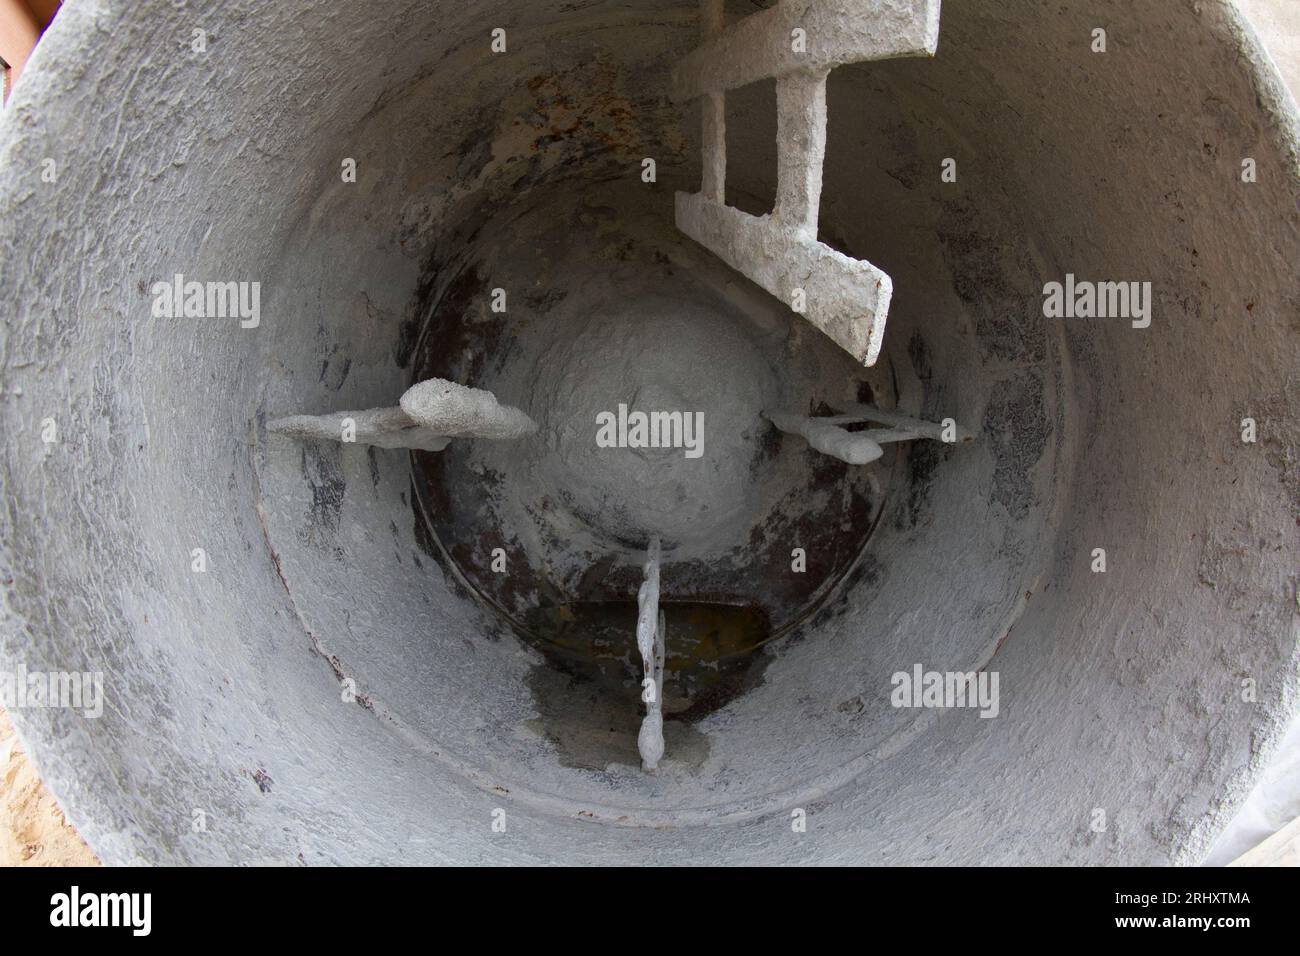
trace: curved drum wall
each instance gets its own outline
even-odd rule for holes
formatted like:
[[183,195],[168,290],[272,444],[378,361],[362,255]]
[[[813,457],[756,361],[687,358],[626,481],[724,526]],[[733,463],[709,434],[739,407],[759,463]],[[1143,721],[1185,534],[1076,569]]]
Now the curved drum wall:
[[[937,58],[846,67],[832,74],[821,239],[884,268],[896,281],[884,362],[900,405],[972,427],[973,446],[902,448],[881,472],[882,510],[851,571],[797,628],[763,648],[755,679],[724,705],[685,727],[655,778],[624,762],[593,770],[546,733],[547,713],[567,686],[431,554],[413,459],[402,451],[296,444],[264,432],[268,417],[392,404],[440,341],[426,332],[441,308],[479,309],[454,280],[472,266],[488,286],[517,288],[506,333],[523,342],[589,289],[594,259],[556,253],[557,220],[575,237],[647,235],[689,280],[618,273],[629,311],[660,295],[666,311],[733,308],[775,335],[792,320],[670,230],[673,189],[698,187],[697,116],[663,99],[668,68],[697,38],[696,6],[635,0],[620,4],[378,3],[370,20],[288,4],[226,3],[219,13],[70,2],[37,52],[5,117],[0,153],[0,273],[10,306],[0,352],[4,364],[4,666],[106,673],[104,716],[26,708],[14,718],[67,812],[105,861],[248,862],[1196,862],[1245,794],[1294,706],[1296,657],[1298,226],[1295,108],[1232,9],[1190,4],[948,2]],[[771,93],[760,86],[729,97],[732,202],[760,212],[776,176]],[[151,317],[151,285],[175,275],[261,282],[261,324]],[[1152,282],[1153,322],[1044,319],[1042,287],[1065,276]],[[890,675],[913,668],[998,672],[999,716],[891,707]],[[866,374],[829,357],[813,382],[829,394]],[[503,365],[498,397],[540,415]],[[211,33],[206,57],[176,43],[199,25]],[[489,53],[490,27],[507,28],[508,53]],[[1088,49],[1096,24],[1110,33],[1106,55]],[[939,181],[942,158],[958,159],[958,183]],[[1244,416],[1259,422],[1259,443],[1239,441]],[[657,158],[658,183],[640,181],[645,156]],[[1257,160],[1258,183],[1240,183],[1245,156]],[[791,833],[791,809],[807,810],[807,833]],[[357,160],[357,183],[340,181],[342,159]],[[43,159],[56,159],[58,183],[41,182]],[[41,441],[44,419],[56,419],[60,441]],[[1091,572],[1093,549],[1106,549],[1107,573]],[[207,572],[192,572],[192,549],[205,549]]]

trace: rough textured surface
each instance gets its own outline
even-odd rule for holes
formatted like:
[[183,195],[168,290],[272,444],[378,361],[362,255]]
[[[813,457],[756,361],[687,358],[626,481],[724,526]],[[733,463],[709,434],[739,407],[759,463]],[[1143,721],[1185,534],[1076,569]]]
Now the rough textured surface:
[[[418,308],[427,314],[411,375],[477,382],[538,419],[540,431],[513,443],[455,443],[442,454],[416,456],[417,482],[436,555],[445,551],[469,586],[518,623],[556,602],[635,601],[647,540],[656,534],[664,543],[664,597],[668,603],[702,601],[761,610],[775,630],[786,630],[813,610],[862,553],[900,463],[892,453],[874,468],[853,470],[811,452],[801,440],[783,441],[760,416],[764,406],[814,410],[871,397],[886,404],[896,403],[895,368],[888,360],[863,369],[825,337],[673,228],[662,193],[614,182],[584,184],[581,197],[562,189],[486,226],[450,261],[431,263],[430,275],[458,277]],[[680,412],[702,421],[696,458],[681,448],[609,448],[596,443],[598,417],[619,410]],[[493,286],[546,292],[512,297],[508,316],[487,308]],[[789,573],[792,538],[809,551],[808,573]],[[494,573],[484,558],[497,546],[510,553],[510,574]]]
[[[890,277],[868,262],[851,259],[817,241],[827,127],[826,76],[834,66],[888,57],[933,54],[937,43],[940,0],[876,0],[867,4],[837,0],[782,0],[775,6],[726,26],[717,3],[707,0],[701,7],[703,44],[674,71],[674,94],[679,98],[702,96],[702,184],[699,194],[677,194],[675,217],[678,228],[807,319],[863,364],[873,365],[879,353],[893,287]],[[723,199],[725,172],[725,120],[723,98],[725,90],[766,78],[776,78],[778,183],[772,215],[755,217],[726,206]]]
[[340,412],[317,416],[296,415],[267,422],[267,431],[295,438],[353,442],[383,448],[402,448],[427,451],[441,451],[452,437],[461,437],[510,440],[537,432],[537,424],[519,409],[500,405],[492,393],[439,379],[432,379],[415,384],[402,395],[399,407],[392,407]]
[[[763,414],[781,431],[801,436],[815,449],[853,465],[866,464],[883,457],[884,451],[881,445],[914,440],[919,438],[965,444],[975,439],[970,431],[953,425],[950,434],[945,434],[944,425],[925,421],[894,411],[856,403],[845,403],[845,414],[809,417],[784,412],[768,411]],[[886,423],[890,428],[851,432],[844,427],[865,422]]]
[[502,440],[516,439],[535,433],[539,427],[528,415],[513,406],[501,405],[490,391],[465,386],[439,379],[432,379],[415,384],[403,394],[400,400],[401,409],[415,421],[435,433],[455,437],[469,437]]
[[[665,641],[663,618],[659,610],[661,549],[659,538],[652,538],[644,566],[645,578],[638,592],[638,611],[636,640],[643,667],[643,700],[646,711],[638,735],[638,747],[644,770],[654,772],[665,751],[662,708]],[[647,681],[651,688],[644,688]]]
[[883,409],[878,406],[855,403],[847,403],[843,408],[844,415],[832,417],[842,422],[873,422],[888,425],[899,432],[929,439],[954,443],[970,443],[975,437],[973,433],[953,420],[951,432],[946,434],[944,423],[928,422],[895,410]]
[[880,351],[892,292],[892,278],[870,263],[844,255],[820,242],[800,237],[799,227],[789,227],[773,216],[756,216],[705,199],[701,194],[677,193],[675,219],[679,229],[775,297],[800,312],[809,321],[864,365],[873,365]]
[[776,85],[778,132],[777,136],[778,180],[773,219],[799,239],[815,241],[817,236],[823,165],[827,133],[825,74],[794,74],[777,78]]
[[842,428],[819,419],[772,411],[764,414],[775,427],[784,432],[802,437],[816,450],[852,465],[863,465],[878,460],[885,452],[872,438],[860,433],[851,433]]
[[446,447],[449,440],[448,435],[423,426],[398,406],[354,411],[346,411],[317,416],[303,415],[288,416],[270,421],[266,424],[267,431],[297,439],[322,440],[339,442],[350,431],[354,437],[347,440],[382,448],[400,448],[439,451]]
[[[782,0],[765,10],[751,14],[730,25],[723,34],[692,51],[673,71],[673,96],[679,100],[732,89],[770,77],[796,72],[825,72],[844,64],[902,56],[933,55],[938,44],[941,0]],[[792,33],[796,28],[805,31],[806,49],[794,49]]]
[[[328,6],[234,2],[203,10],[71,1],[35,55],[0,122],[0,280],[10,306],[1,340],[4,619],[0,661],[107,672],[104,717],[28,708],[12,717],[70,818],[105,862],[1117,863],[1197,862],[1262,772],[1296,703],[1297,404],[1294,373],[1300,221],[1294,108],[1234,11],[1213,2],[951,2],[937,58],[846,67],[832,74],[820,238],[847,253],[875,252],[899,289],[884,350],[899,374],[899,404],[932,421],[950,415],[980,432],[971,448],[913,445],[857,574],[814,622],[770,648],[762,681],[698,724],[693,761],[670,746],[655,776],[566,768],[532,724],[539,712],[525,681],[540,660],[445,578],[417,540],[408,456],[395,451],[269,441],[255,421],[288,408],[376,408],[408,385],[421,281],[435,246],[473,246],[478,231],[544,196],[576,205],[598,180],[641,191],[640,158],[658,156],[662,184],[698,182],[697,121],[668,102],[668,67],[697,43],[696,6],[377,2],[365,20]],[[1000,717],[890,708],[889,674],[918,662],[937,669],[995,668],[1002,676]],[[1040,290],[1065,274],[1154,282],[1153,324],[1044,322]],[[263,281],[262,324],[150,318],[149,282],[177,271],[206,279]],[[771,115],[736,90],[728,189],[771,195]],[[199,21],[219,37],[206,61],[177,45]],[[510,53],[489,55],[484,22],[508,28]],[[1104,22],[1111,52],[1091,54],[1088,34]],[[1242,445],[1239,421],[1256,417],[1261,441]],[[958,183],[940,182],[939,161],[958,157]],[[339,182],[342,157],[358,159],[358,183]],[[40,180],[44,158],[60,160],[57,188]],[[1258,160],[1259,182],[1240,183],[1242,156]],[[790,833],[791,808],[808,810],[808,832]],[[60,422],[60,442],[40,441],[47,417]],[[1108,573],[1088,567],[1096,547],[1107,549]],[[190,570],[194,547],[207,549],[208,571]],[[205,833],[190,828],[194,808],[210,810]],[[507,832],[492,832],[493,809],[507,810]]]

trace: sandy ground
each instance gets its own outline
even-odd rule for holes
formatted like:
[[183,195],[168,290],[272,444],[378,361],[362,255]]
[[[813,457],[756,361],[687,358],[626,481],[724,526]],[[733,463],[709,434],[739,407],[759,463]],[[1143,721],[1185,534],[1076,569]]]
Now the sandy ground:
[[0,709],[0,866],[74,866],[99,865],[99,861],[65,819],[63,812],[40,780],[22,748],[7,715]]
[[1300,0],[1237,0],[1237,4],[1254,26],[1264,45],[1274,60],[1295,97],[1300,101]]
[[[0,866],[41,866],[100,865],[98,860],[66,820],[61,809],[42,783],[24,752],[4,711],[0,709]],[[1300,0],[1236,0],[1252,21],[1293,92],[1300,100]],[[1281,865],[1295,865],[1299,859],[1300,829],[1294,824],[1278,836],[1275,858],[1284,849],[1289,855]],[[1263,859],[1256,861],[1248,855],[1239,862],[1248,865],[1268,865]]]

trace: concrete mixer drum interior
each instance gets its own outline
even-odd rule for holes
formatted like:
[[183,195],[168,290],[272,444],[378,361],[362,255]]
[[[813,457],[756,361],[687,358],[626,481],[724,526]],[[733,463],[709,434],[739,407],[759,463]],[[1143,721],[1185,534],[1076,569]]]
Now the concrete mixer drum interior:
[[[13,718],[71,819],[107,863],[1193,863],[1209,858],[1276,751],[1297,704],[1300,391],[1296,361],[1300,227],[1297,109],[1242,14],[1229,4],[1108,0],[814,0],[377,2],[364,18],[339,5],[237,1],[212,5],[67,3],[0,119],[0,278],[12,307],[2,337],[4,669],[103,673],[104,711],[19,707]],[[201,28],[215,52],[156,50]]]

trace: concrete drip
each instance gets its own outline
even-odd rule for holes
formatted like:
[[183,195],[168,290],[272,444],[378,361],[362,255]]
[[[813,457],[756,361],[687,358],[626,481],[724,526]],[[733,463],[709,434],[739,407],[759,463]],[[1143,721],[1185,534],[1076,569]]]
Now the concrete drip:
[[665,751],[662,710],[665,645],[665,619],[659,608],[660,541],[655,537],[650,544],[644,566],[645,579],[638,592],[638,616],[636,638],[644,669],[643,692],[642,699],[646,707],[646,713],[638,735],[638,746],[644,770],[655,772]]

